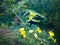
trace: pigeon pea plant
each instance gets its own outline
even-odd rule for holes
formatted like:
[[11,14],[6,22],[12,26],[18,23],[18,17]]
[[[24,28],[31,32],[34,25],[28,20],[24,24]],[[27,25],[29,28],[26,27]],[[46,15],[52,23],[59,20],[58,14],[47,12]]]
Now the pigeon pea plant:
[[[24,0],[19,2],[18,3],[18,4],[12,6],[14,7],[9,8],[8,6],[8,12],[10,15],[14,15],[13,18],[14,20],[16,16],[17,19],[15,21],[11,20],[13,21],[10,21],[12,25],[13,26],[10,26],[11,33],[10,31],[9,36],[12,38],[18,39],[17,40],[23,43],[20,43],[20,45],[57,45],[57,41],[55,37],[54,38],[55,34],[53,31],[44,31],[47,29],[42,29],[40,26],[40,24],[44,24],[46,23],[47,19],[44,15],[42,15],[38,12],[32,9],[28,9],[33,7],[29,7],[25,5],[29,0]],[[34,5],[36,3],[35,1]],[[31,1],[32,1],[33,0],[31,0]],[[17,20],[18,20],[18,21],[17,22]],[[44,26],[45,25],[43,25],[43,26]]]
[[[11,9],[11,10],[20,21],[19,23],[18,21],[18,25],[15,29],[14,27],[14,30],[19,30],[16,32],[17,36],[15,37],[22,42],[24,43],[22,44],[29,45],[55,45],[56,43],[56,38],[53,36],[55,35],[53,31],[47,31],[47,32],[39,27],[39,25],[37,24],[42,22],[41,20],[42,18],[43,22],[45,21],[47,20],[45,16],[41,15],[41,14],[36,12],[36,11],[28,9],[26,9],[22,6],[23,5],[25,5],[23,3],[26,3],[24,2],[21,3],[23,4],[21,5],[20,6],[21,2],[18,7],[17,5],[14,9]],[[27,7],[26,5],[25,7]],[[17,8],[17,9],[16,10],[16,8]],[[38,17],[39,17],[39,18],[38,19]],[[19,34],[17,34],[17,33],[18,33]],[[41,18],[41,19],[40,19],[40,18]]]

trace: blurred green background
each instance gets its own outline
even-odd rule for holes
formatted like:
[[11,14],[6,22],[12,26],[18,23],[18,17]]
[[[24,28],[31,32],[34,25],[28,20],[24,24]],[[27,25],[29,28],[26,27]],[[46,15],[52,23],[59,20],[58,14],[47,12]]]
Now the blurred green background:
[[[15,12],[17,13],[18,16],[20,16],[20,13],[22,16],[26,12],[23,12],[24,9],[29,9],[29,10],[33,10],[41,14],[42,15],[46,17],[46,21],[42,21],[45,20],[42,18],[42,19],[39,18],[41,20],[41,23],[37,23],[37,25],[39,25],[42,29],[45,29],[47,32],[48,30],[53,30],[55,32],[55,36],[58,40],[57,41],[58,41],[58,43],[60,43],[60,40],[59,40],[60,39],[60,0],[0,0],[0,34],[1,36],[0,36],[0,40],[5,40],[5,44],[7,42],[8,43],[8,40],[6,41],[6,37],[5,38],[3,37],[3,35],[1,35],[2,33],[1,33],[1,30],[6,30],[7,29],[8,31],[5,32],[9,32],[12,29],[14,30],[15,28],[19,28],[20,25],[19,24],[20,22],[19,19],[15,16]],[[36,24],[35,22],[31,22],[31,25],[32,23]],[[9,45],[13,45],[14,42],[12,44],[9,44]],[[2,43],[2,41],[0,41],[0,43]],[[4,44],[1,44],[1,45],[4,45]],[[13,11],[13,10],[15,10]],[[16,11],[14,12],[14,11]],[[19,23],[18,23],[19,22]],[[2,38],[3,37],[3,38]],[[1,39],[2,38],[2,39]],[[3,39],[4,38],[4,39]],[[10,40],[11,41],[11,40]],[[23,45],[23,44],[22,45]]]

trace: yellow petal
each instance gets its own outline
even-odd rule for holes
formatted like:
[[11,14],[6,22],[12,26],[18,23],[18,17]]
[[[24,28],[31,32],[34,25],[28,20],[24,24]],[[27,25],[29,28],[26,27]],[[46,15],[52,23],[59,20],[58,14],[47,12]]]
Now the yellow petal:
[[42,33],[42,31],[39,27],[37,30],[38,33]]
[[29,20],[30,22],[33,18],[33,16],[29,16]]
[[41,30],[37,30],[38,34],[39,33],[43,32]]
[[24,28],[20,28],[19,30],[20,32],[24,31]]
[[36,13],[34,13],[31,11],[30,10],[30,15],[35,16],[36,16]]
[[22,30],[21,35],[25,35],[26,33],[27,32],[23,31]]
[[56,40],[56,39],[53,40],[55,44]]
[[55,44],[56,40],[56,39],[52,38],[52,39]]
[[24,37],[25,38],[26,38],[26,34],[22,36]]
[[54,32],[50,31],[49,30],[49,34],[52,38],[54,36]]

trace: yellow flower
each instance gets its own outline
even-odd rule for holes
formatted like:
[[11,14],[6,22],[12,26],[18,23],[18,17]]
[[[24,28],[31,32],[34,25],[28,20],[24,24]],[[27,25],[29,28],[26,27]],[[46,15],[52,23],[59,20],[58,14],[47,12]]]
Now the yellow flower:
[[36,13],[35,13],[31,11],[30,10],[30,15],[35,16],[36,16]]
[[25,38],[26,37],[26,33],[24,29],[25,28],[20,28],[19,30],[21,35]]
[[33,18],[33,16],[29,16],[29,20],[30,22]]
[[54,32],[50,31],[49,32],[50,37],[53,37],[54,36]]
[[26,38],[26,34],[24,34],[23,37]]
[[42,33],[41,29],[38,27],[37,31],[38,33]]
[[31,10],[30,12],[29,21],[31,21],[32,20],[35,15],[36,17],[36,13],[33,13]]
[[21,35],[25,35],[26,33],[27,32],[23,31],[22,30]]
[[24,28],[20,28],[19,30],[20,32],[24,31]]
[[29,33],[33,33],[33,30],[29,30]]
[[35,32],[34,37],[37,38],[38,38],[38,36]]

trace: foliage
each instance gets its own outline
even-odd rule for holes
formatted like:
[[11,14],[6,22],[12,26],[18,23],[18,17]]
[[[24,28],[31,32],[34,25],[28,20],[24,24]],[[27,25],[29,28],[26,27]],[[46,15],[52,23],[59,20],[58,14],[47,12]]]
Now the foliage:
[[[0,12],[0,27],[2,28],[6,28],[10,30],[9,34],[7,35],[9,36],[7,36],[9,40],[10,42],[11,40],[12,39],[12,40],[13,44],[10,45],[12,45],[16,44],[17,45],[21,45],[19,44],[24,45],[58,45],[56,40],[57,40],[55,37],[55,33],[52,31],[56,28],[55,27],[59,29],[59,27],[60,25],[56,25],[59,24],[59,10],[58,12],[59,7],[55,7],[58,5],[55,6],[55,3],[59,4],[57,3],[59,0],[54,1],[56,0],[42,0],[44,1],[40,0],[1,0],[0,3],[1,1],[0,7],[1,5],[0,9],[1,7]],[[10,40],[9,38],[12,38]],[[4,39],[2,39],[2,40],[6,40]],[[6,45],[6,43],[4,44]],[[3,43],[2,45],[4,45]],[[6,39],[7,40],[7,38]]]

